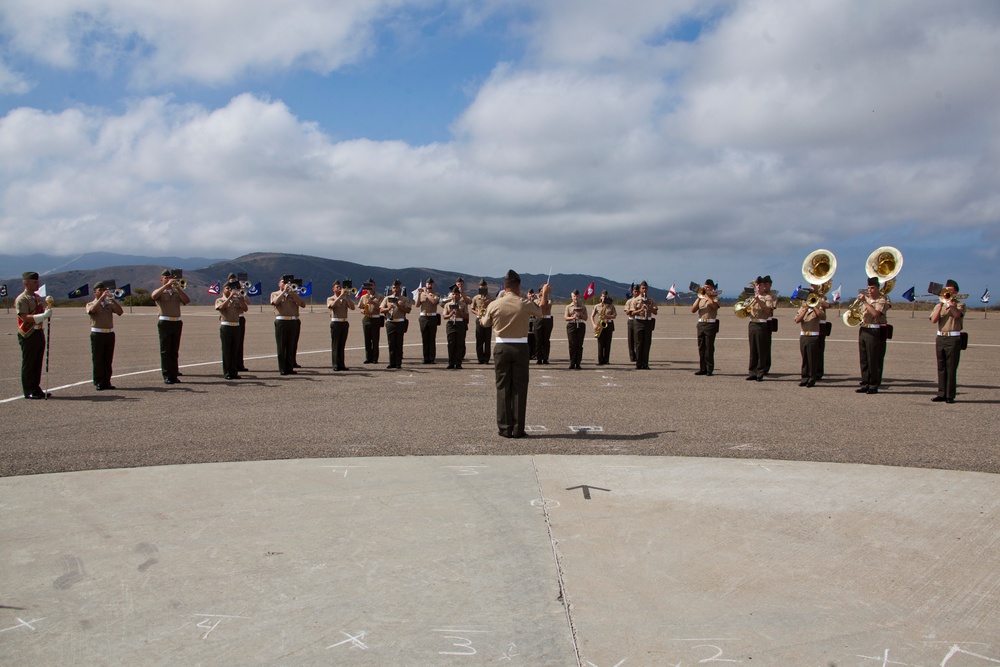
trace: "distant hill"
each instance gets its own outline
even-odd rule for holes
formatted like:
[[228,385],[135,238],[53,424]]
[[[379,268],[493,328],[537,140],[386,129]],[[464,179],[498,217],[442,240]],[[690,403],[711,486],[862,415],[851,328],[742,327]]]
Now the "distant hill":
[[[192,261],[175,258],[140,258],[147,261],[131,264],[115,262],[90,268],[77,268],[47,273],[42,276],[41,282],[47,285],[48,294],[60,299],[82,285],[113,278],[119,286],[130,284],[134,293],[139,288],[149,291],[159,286],[159,275],[164,268],[182,268],[189,285],[187,292],[195,304],[211,304],[216,297],[205,292],[210,285],[225,278],[230,273],[245,272],[252,283],[262,283],[263,298],[276,289],[278,281],[283,274],[291,274],[313,284],[313,303],[322,303],[331,292],[332,283],[336,280],[351,279],[358,290],[366,280],[373,279],[381,292],[398,277],[410,293],[428,278],[433,278],[438,292],[446,291],[459,276],[465,280],[467,292],[475,293],[482,278],[486,279],[492,294],[502,286],[502,276],[484,276],[424,267],[391,268],[370,266],[339,260],[303,255],[276,253],[253,253],[229,260],[207,260],[192,267]],[[583,274],[556,274],[551,277],[554,300],[566,302],[574,289],[584,290],[593,280],[598,296],[605,288],[617,301],[624,299],[630,285]],[[36,255],[17,258],[0,255],[0,266],[17,266],[20,270],[0,272],[12,297],[21,291],[20,276],[24,266],[39,267],[52,265],[53,257]],[[540,274],[522,274],[522,289],[537,288],[545,282],[547,276]],[[102,255],[116,260],[126,257],[109,253],[90,253],[71,260],[86,263]],[[651,288],[650,295],[660,303],[664,301],[667,290]],[[32,257],[47,258],[47,263]]]
[[167,256],[157,257],[134,255],[125,255],[107,252],[93,252],[76,255],[59,256],[40,254],[35,254],[20,256],[0,255],[0,276],[19,278],[24,271],[36,271],[44,277],[50,274],[74,271],[83,271],[99,269],[106,267],[159,265],[188,270],[193,270],[223,260],[212,258],[183,258]]

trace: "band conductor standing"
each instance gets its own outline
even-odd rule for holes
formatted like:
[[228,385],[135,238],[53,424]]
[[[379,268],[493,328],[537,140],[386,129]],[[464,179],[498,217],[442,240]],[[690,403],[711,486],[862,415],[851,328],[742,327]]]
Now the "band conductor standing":
[[530,363],[530,357],[527,340],[529,317],[533,315],[537,318],[541,316],[541,305],[548,303],[551,287],[547,282],[540,290],[540,303],[533,303],[521,298],[519,274],[510,269],[504,277],[504,290],[500,297],[489,305],[481,319],[483,326],[492,327],[495,332],[494,360],[497,395],[497,424],[499,436],[510,438],[525,438],[525,422]]

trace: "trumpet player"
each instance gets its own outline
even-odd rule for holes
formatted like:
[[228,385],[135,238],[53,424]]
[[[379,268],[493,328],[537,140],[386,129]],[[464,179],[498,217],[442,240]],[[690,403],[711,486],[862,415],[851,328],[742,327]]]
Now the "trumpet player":
[[480,280],[478,294],[472,299],[471,312],[476,318],[476,352],[478,364],[487,364],[490,360],[490,345],[492,334],[492,328],[483,324],[480,318],[484,315],[488,306],[494,300],[489,296],[488,284],[485,278]]
[[280,375],[284,376],[296,374],[295,363],[298,334],[301,324],[299,317],[300,309],[306,306],[304,301],[299,294],[293,275],[287,274],[281,277],[278,283],[278,290],[270,294],[270,302],[275,312],[275,336],[278,366]]
[[794,321],[800,325],[800,350],[802,365],[800,387],[814,387],[821,374],[821,362],[823,353],[822,342],[822,324],[825,318],[825,311],[824,302],[815,291],[810,291],[809,298],[804,299],[795,316]]
[[35,293],[39,288],[39,274],[35,272],[26,272],[21,275],[24,290],[15,300],[18,328],[18,341],[22,352],[21,377],[23,396],[27,399],[46,399],[49,394],[40,387],[46,341],[42,323],[51,316],[51,309],[46,305],[46,300]]
[[423,364],[434,364],[436,359],[436,339],[437,331],[440,321],[440,315],[437,310],[441,300],[440,296],[434,291],[435,285],[433,278],[427,278],[424,287],[418,288],[415,300],[415,305],[419,311],[419,325],[422,343]]
[[771,290],[772,283],[771,276],[758,276],[754,282],[754,293],[749,302],[748,335],[750,352],[749,357],[748,375],[746,381],[763,381],[765,375],[769,372],[771,364],[772,313],[777,306],[777,297]]
[[[241,372],[248,371],[244,363],[244,347],[246,332],[246,318],[242,311],[239,316],[239,334],[237,358],[237,372]],[[243,301],[247,307],[245,311],[249,309],[250,301],[246,293],[249,289],[251,284],[248,281],[244,283],[240,280],[246,280],[246,274],[241,274],[241,278],[234,273],[230,273],[227,278],[227,282],[231,283],[235,282],[239,284],[236,293],[237,297]]]
[[92,355],[93,382],[97,391],[116,389],[111,383],[113,359],[116,338],[115,337],[113,320],[115,315],[121,316],[124,312],[122,307],[114,298],[104,281],[99,281],[94,284],[94,300],[86,304],[86,311],[90,318],[91,330],[90,338]]
[[362,329],[365,347],[365,364],[371,364],[378,363],[379,357],[380,332],[384,324],[384,317],[379,308],[381,297],[377,294],[375,281],[370,278],[364,285],[364,292],[357,303],[362,312]]
[[456,286],[452,291],[450,299],[444,308],[444,317],[446,321],[446,333],[448,353],[448,369],[461,369],[466,352],[466,337],[469,319],[469,308],[463,292],[456,282]]
[[[551,300],[539,299],[537,302],[541,310],[541,314],[535,317],[534,329],[535,347],[535,354],[533,358],[536,360],[536,365],[549,364],[549,359],[551,347],[551,337],[554,326],[554,322],[552,314],[552,307],[553,305]],[[541,294],[542,290],[540,287],[538,294]]]
[[160,348],[161,368],[164,384],[179,384],[179,350],[183,323],[181,319],[181,306],[189,304],[191,300],[182,287],[179,279],[180,271],[165,269],[160,276],[161,286],[151,292],[150,296],[158,307],[158,332]]
[[403,356],[403,345],[404,335],[408,327],[408,321],[406,315],[412,310],[409,300],[402,293],[402,282],[397,278],[392,284],[391,293],[381,301],[380,310],[386,317],[386,328],[389,356],[389,363],[387,368],[393,368],[400,369]]
[[591,323],[594,328],[598,346],[597,365],[607,365],[610,361],[610,355],[614,329],[614,322],[617,313],[613,301],[607,290],[603,290],[599,302],[595,307],[591,316]]
[[248,309],[248,304],[240,292],[242,287],[239,281],[233,275],[233,280],[228,281],[223,287],[221,296],[215,300],[215,309],[219,312],[220,322],[220,334],[223,374],[225,379],[230,380],[240,379],[240,321],[243,315]]
[[858,302],[862,312],[859,334],[859,356],[861,376],[860,387],[855,391],[859,393],[877,394],[882,380],[884,358],[888,333],[886,318],[886,312],[892,305],[880,291],[878,277],[869,277],[866,290],[859,295]]
[[712,376],[714,372],[714,356],[716,336],[719,330],[718,311],[721,306],[716,285],[712,279],[707,279],[698,291],[697,297],[691,308],[691,313],[698,313],[697,330],[697,342],[699,357],[699,369],[694,375]]
[[930,318],[931,322],[937,325],[936,351],[938,386],[938,393],[931,401],[954,403],[956,394],[956,374],[962,348],[964,315],[967,306],[956,298],[960,286],[953,280],[948,280],[937,305],[933,309]]
[[654,299],[648,296],[648,283],[644,280],[639,285],[639,295],[633,299],[632,305],[635,323],[635,369],[649,370],[649,358],[652,335],[655,325],[655,316],[658,312],[658,307]]
[[588,315],[586,306],[580,302],[580,291],[576,288],[571,295],[571,302],[565,307],[564,318],[566,324],[570,362],[569,369],[581,370],[582,355]]
[[356,307],[348,292],[344,290],[341,281],[337,280],[332,284],[332,296],[327,299],[327,307],[331,312],[331,322],[330,326],[332,366],[335,371],[345,371],[350,369],[346,365],[346,344],[349,330],[348,311],[356,309]]

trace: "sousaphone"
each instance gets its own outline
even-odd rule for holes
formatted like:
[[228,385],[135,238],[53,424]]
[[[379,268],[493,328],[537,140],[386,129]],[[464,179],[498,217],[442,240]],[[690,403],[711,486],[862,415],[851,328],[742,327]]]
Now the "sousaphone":
[[824,295],[832,288],[832,279],[837,267],[837,260],[833,253],[825,249],[818,249],[807,255],[803,263],[802,270],[803,277],[807,283],[817,286],[817,290],[820,295]]
[[880,293],[885,296],[893,289],[895,282],[894,278],[898,275],[903,265],[903,255],[898,249],[888,246],[883,246],[872,252],[866,260],[866,273],[869,278],[876,277],[880,283]]

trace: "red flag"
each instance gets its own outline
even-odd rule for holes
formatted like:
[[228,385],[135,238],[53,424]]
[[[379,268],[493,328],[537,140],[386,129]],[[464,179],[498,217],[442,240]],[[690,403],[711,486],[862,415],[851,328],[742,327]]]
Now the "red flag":
[[594,295],[595,291],[595,283],[591,282],[585,290],[582,299],[586,300],[590,298]]
[[221,282],[214,282],[207,290],[207,294],[218,295],[221,293]]

